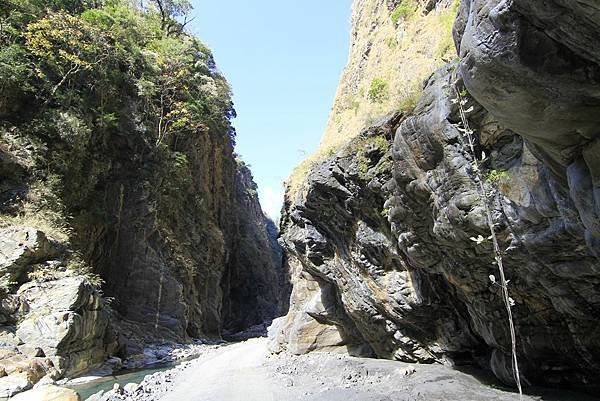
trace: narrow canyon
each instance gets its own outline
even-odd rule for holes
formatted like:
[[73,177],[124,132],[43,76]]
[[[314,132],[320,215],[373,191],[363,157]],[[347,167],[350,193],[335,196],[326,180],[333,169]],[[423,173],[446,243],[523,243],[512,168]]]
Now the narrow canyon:
[[349,55],[319,148],[297,167],[287,181],[280,226],[263,213],[251,169],[236,152],[235,111],[230,87],[207,45],[186,30],[188,2],[177,0],[0,0],[0,400],[178,401],[294,400],[451,401],[519,400],[592,401],[600,398],[600,3],[596,0],[353,0]]

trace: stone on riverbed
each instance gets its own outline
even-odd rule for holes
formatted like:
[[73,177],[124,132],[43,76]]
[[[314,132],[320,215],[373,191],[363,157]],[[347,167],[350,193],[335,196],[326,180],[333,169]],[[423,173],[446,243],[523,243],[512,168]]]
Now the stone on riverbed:
[[133,383],[127,383],[123,388],[125,392],[126,393],[130,394],[135,393],[138,388],[139,388],[139,384]]
[[80,401],[79,395],[73,390],[53,385],[47,385],[21,393],[10,400],[12,401]]
[[12,397],[13,395],[28,389],[32,387],[32,384],[28,378],[27,373],[23,372],[14,374],[0,378],[0,398],[5,398]]

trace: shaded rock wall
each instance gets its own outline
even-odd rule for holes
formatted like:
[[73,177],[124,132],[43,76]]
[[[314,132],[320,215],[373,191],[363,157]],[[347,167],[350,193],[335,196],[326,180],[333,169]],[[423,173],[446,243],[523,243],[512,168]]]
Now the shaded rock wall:
[[[561,26],[560,21],[570,21],[581,12],[584,3],[463,1],[454,34],[462,57],[459,65],[451,64],[437,71],[426,81],[423,96],[412,114],[387,118],[361,134],[362,140],[351,144],[312,170],[300,194],[288,200],[282,225],[284,244],[294,274],[290,313],[273,328],[273,349],[287,349],[297,353],[333,348],[408,361],[427,362],[475,363],[490,369],[504,382],[512,383],[509,333],[499,288],[488,277],[497,273],[489,241],[473,242],[472,238],[489,236],[467,139],[460,129],[455,87],[467,97],[470,123],[476,133],[476,157],[480,157],[493,212],[495,230],[504,252],[517,329],[519,358],[525,382],[562,386],[576,385],[593,391],[599,378],[600,344],[597,319],[600,308],[600,265],[594,225],[598,223],[594,193],[596,118],[596,61],[573,44],[597,34],[585,16],[581,25]],[[565,31],[561,44],[554,38]],[[558,25],[547,23],[551,15]]]
[[[12,352],[13,341],[31,351],[25,358],[37,358],[37,347],[44,355],[64,358],[55,365],[61,375],[73,375],[98,364],[117,351],[113,329],[119,331],[119,355],[142,353],[145,342],[180,341],[203,337],[220,338],[224,330],[238,330],[273,318],[281,309],[279,287],[283,280],[281,253],[272,224],[263,216],[250,172],[234,154],[234,131],[228,119],[235,114],[225,91],[220,100],[225,109],[215,108],[217,115],[197,115],[193,130],[171,134],[157,142],[148,120],[154,119],[135,86],[116,85],[120,90],[113,98],[123,105],[109,130],[93,124],[95,117],[88,117],[89,127],[74,115],[75,108],[68,103],[52,105],[57,112],[34,130],[30,121],[15,112],[0,121],[0,228],[0,302],[0,337],[4,334],[11,340],[0,344]],[[20,291],[24,288],[43,288],[53,295],[66,279],[79,280],[77,285],[65,285],[61,297],[89,297],[89,303],[56,309],[43,303],[44,291]],[[192,54],[206,57],[205,81],[226,85],[207,49]],[[91,86],[88,75],[70,81],[83,87]],[[45,334],[32,322],[47,321],[52,328]],[[26,315],[18,308],[30,305],[32,321],[20,321]],[[185,88],[205,100],[202,87]],[[52,131],[55,122],[62,136]],[[101,299],[110,298],[110,308]],[[82,107],[86,113],[96,109]]]
[[284,277],[282,250],[277,241],[278,232],[273,222],[264,215],[258,200],[257,187],[253,180],[251,172],[246,166],[241,166],[236,174],[233,210],[237,211],[235,218],[231,225],[233,232],[228,247],[230,254],[222,281],[222,287],[224,292],[222,320],[224,329],[235,332],[263,322],[286,312],[285,306],[281,299],[289,298],[289,293],[282,292]]
[[599,17],[600,5],[582,1],[570,2],[558,1],[479,1],[463,2],[458,22],[455,28],[455,38],[461,59],[460,72],[471,94],[504,125],[524,137],[531,145],[532,150],[552,171],[570,193],[580,221],[584,225],[586,240],[591,250],[598,253],[600,233],[598,207],[598,164],[600,112],[600,96],[597,89],[600,80]]
[[[7,352],[0,365],[11,371],[14,362],[27,367],[39,357],[49,358],[58,376],[74,375],[101,363],[118,349],[113,327],[121,334],[122,353],[141,353],[144,341],[171,340],[182,341],[191,337],[220,337],[223,330],[236,331],[275,317],[282,309],[279,289],[283,279],[281,250],[274,237],[278,234],[262,213],[250,170],[235,159],[231,142],[227,135],[205,132],[188,140],[180,139],[179,144],[185,151],[183,168],[168,175],[160,169],[166,165],[150,156],[143,158],[137,143],[120,142],[110,155],[112,168],[96,184],[87,204],[68,204],[66,212],[72,216],[69,242],[48,236],[37,228],[12,226],[0,231],[0,280],[2,295],[0,348],[5,347]],[[31,165],[22,176],[3,181],[7,193],[21,187],[28,193],[28,174],[39,174]],[[5,204],[8,222],[20,220],[9,216],[10,212],[20,213],[20,203],[14,200]],[[98,291],[100,286],[111,302],[109,309]],[[48,223],[40,220],[44,229],[52,230]]]

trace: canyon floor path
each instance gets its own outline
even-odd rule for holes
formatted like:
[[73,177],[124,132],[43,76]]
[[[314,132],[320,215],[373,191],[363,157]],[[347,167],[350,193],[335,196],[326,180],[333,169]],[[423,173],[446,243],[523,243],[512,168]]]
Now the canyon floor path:
[[[342,355],[323,353],[296,356],[284,354],[272,356],[267,350],[268,339],[259,338],[223,347],[219,351],[199,358],[173,380],[173,390],[162,397],[160,401],[234,401],[238,400],[253,401],[286,401],[290,400],[333,401],[474,401],[506,401],[519,400],[518,395],[496,387],[472,375],[439,365],[418,365],[382,360],[355,358]],[[527,396],[523,400],[573,400],[584,401],[593,399],[577,394],[563,393]]]

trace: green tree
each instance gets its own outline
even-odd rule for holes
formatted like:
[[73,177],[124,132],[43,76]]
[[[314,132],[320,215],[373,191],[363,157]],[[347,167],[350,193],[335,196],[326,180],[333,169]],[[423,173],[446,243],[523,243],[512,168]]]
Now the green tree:
[[150,0],[153,5],[157,8],[161,18],[161,28],[167,32],[167,34],[173,33],[177,28],[176,18],[183,16],[184,20],[180,28],[181,30],[189,22],[188,17],[189,12],[194,8],[189,0]]

